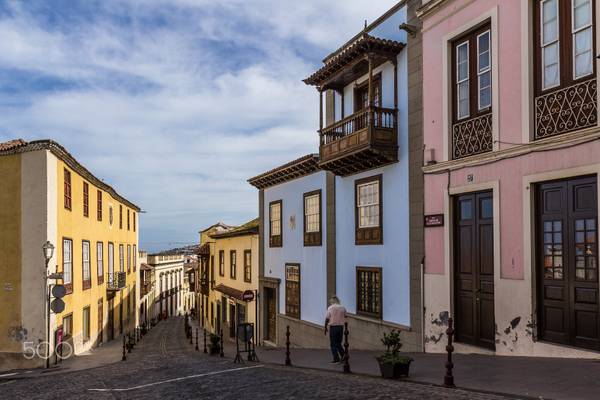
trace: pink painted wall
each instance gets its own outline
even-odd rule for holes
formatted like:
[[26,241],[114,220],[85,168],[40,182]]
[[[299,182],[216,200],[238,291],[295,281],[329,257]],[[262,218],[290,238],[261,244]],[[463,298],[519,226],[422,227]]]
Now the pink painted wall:
[[[499,141],[522,144],[521,57],[521,45],[527,43],[527,35],[521,36],[521,0],[478,0],[461,9],[468,1],[456,0],[424,21],[423,48],[424,66],[424,142],[427,148],[433,148],[438,162],[444,160],[443,137],[443,46],[447,46],[442,38],[497,6],[498,16],[498,40],[499,104],[495,111],[499,118]],[[556,151],[536,153],[475,167],[467,167],[450,174],[450,187],[496,181],[500,181],[500,221],[494,221],[500,224],[501,279],[524,279],[523,228],[523,176],[599,163],[600,143],[593,143]],[[445,274],[444,228],[425,228],[426,269],[427,274]],[[425,174],[425,214],[444,213],[444,194],[448,185],[448,173]],[[473,182],[466,182],[469,174],[473,175]],[[502,144],[500,148],[512,147],[512,144]]]

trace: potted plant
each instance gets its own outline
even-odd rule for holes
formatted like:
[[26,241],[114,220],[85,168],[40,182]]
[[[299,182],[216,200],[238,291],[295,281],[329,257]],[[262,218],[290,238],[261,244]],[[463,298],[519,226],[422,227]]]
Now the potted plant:
[[379,364],[382,377],[388,379],[396,379],[402,376],[408,376],[410,364],[413,360],[412,358],[400,354],[400,349],[402,346],[400,335],[400,331],[394,329],[388,333],[384,333],[383,337],[381,340],[386,349],[385,353],[376,358]]
[[209,354],[214,355],[219,354],[220,352],[220,336],[213,333],[212,332],[209,336]]

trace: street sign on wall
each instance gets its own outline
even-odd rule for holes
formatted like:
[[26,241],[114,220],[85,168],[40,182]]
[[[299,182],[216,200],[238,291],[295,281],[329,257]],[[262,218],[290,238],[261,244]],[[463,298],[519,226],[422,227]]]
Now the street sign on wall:
[[61,313],[65,308],[65,304],[63,300],[59,298],[55,298],[51,303],[50,308],[54,313]]
[[254,292],[251,290],[247,290],[243,292],[242,296],[242,300],[246,302],[250,302],[254,300]]

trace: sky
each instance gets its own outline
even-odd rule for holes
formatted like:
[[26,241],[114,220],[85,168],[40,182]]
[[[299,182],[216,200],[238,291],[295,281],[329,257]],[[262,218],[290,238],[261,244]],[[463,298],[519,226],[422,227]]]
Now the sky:
[[27,140],[52,139],[60,143],[87,168],[145,211],[140,217],[140,248],[153,252],[198,242],[198,231],[219,221],[236,226],[258,216],[258,193],[245,180],[298,157],[318,151],[318,92],[301,81],[321,66],[321,60],[361,30],[366,19],[369,23],[393,6],[397,0],[42,0],[0,1],[0,141],[21,138]]

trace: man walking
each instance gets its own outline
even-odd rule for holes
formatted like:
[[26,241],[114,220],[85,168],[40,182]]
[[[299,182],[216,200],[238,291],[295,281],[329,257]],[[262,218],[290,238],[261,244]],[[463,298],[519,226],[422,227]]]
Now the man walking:
[[340,304],[340,300],[336,296],[332,296],[330,300],[330,305],[327,310],[325,318],[325,324],[324,333],[327,334],[329,325],[330,345],[333,358],[332,364],[336,364],[344,360],[345,355],[342,345],[345,318],[346,316],[346,309]]

